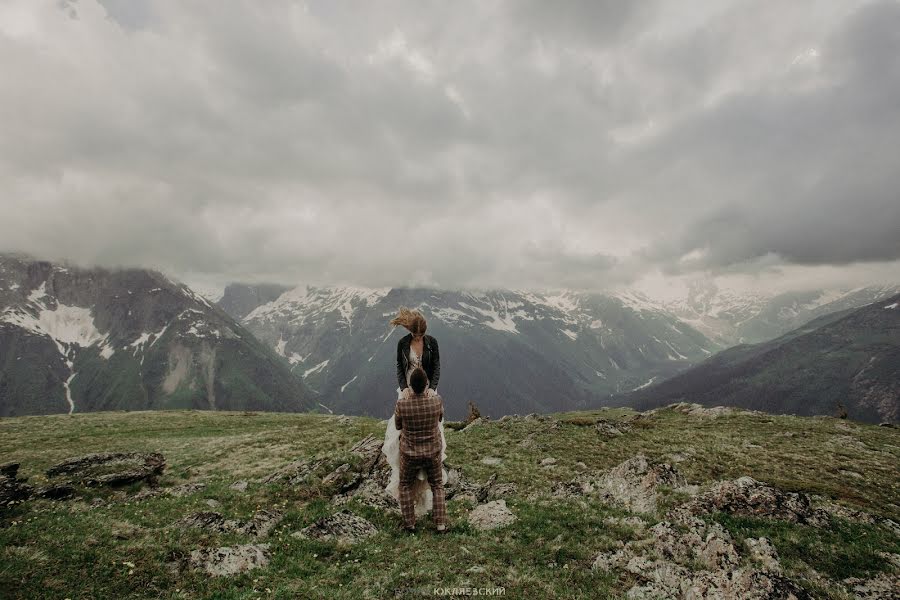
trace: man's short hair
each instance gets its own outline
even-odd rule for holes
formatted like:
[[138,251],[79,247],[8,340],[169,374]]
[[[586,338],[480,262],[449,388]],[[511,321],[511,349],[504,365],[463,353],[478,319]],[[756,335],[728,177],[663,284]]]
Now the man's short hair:
[[418,367],[410,374],[410,386],[416,394],[422,394],[428,385],[428,378],[426,373],[423,368]]

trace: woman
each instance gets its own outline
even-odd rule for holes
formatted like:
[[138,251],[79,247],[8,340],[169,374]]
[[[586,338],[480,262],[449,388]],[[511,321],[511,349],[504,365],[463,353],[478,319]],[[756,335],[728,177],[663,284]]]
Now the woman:
[[[417,311],[402,306],[398,315],[389,322],[393,326],[401,325],[410,332],[398,341],[396,366],[398,383],[397,396],[398,401],[412,392],[409,386],[409,376],[416,367],[421,366],[428,376],[429,382],[428,390],[436,390],[440,375],[440,360],[438,344],[434,337],[425,334],[427,324],[423,315]],[[395,426],[393,411],[388,421],[382,451],[391,467],[391,477],[386,489],[399,503],[400,495],[399,491],[400,461],[399,452],[400,432]],[[425,470],[420,470],[412,489],[415,500],[415,513],[418,518],[432,509],[432,494]],[[446,459],[446,443],[444,435],[444,419],[440,420],[441,443],[442,449],[441,460]],[[446,469],[442,467],[443,483],[447,482],[448,474]]]

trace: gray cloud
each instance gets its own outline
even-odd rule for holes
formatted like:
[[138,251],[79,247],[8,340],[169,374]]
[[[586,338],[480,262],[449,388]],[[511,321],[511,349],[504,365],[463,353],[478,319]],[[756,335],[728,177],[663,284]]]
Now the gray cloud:
[[85,0],[63,4],[13,0],[0,7],[0,102],[0,184],[3,190],[0,248],[87,263],[148,265],[188,278],[386,285],[607,287],[634,281],[652,273],[761,274],[781,278],[777,267],[843,265],[849,276],[864,263],[883,263],[900,277],[900,180],[895,165],[900,136],[899,7],[895,2],[695,2],[688,6],[657,2],[340,3],[272,1],[157,3]]

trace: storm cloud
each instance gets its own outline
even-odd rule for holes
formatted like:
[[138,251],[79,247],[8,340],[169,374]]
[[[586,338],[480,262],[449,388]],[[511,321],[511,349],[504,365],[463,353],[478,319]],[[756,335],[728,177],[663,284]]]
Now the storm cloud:
[[806,269],[900,278],[900,4],[892,1],[555,2],[337,2],[9,0],[0,5],[0,185],[3,191],[0,249],[90,264],[149,266],[188,280],[461,287],[570,287],[594,289],[633,283],[654,274],[674,276],[742,274],[772,280]]

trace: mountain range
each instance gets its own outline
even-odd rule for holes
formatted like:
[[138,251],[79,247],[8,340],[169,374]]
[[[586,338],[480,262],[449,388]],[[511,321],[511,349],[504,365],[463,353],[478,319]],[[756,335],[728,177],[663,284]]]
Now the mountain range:
[[[476,293],[427,289],[300,286],[252,310],[241,322],[264,343],[283,356],[305,383],[317,391],[332,410],[349,414],[388,415],[396,398],[396,343],[407,331],[387,324],[402,305],[419,309],[427,316],[429,332],[440,344],[442,372],[439,387],[450,419],[463,417],[471,400],[487,415],[553,411],[587,406],[595,398],[663,379],[722,349],[694,329],[636,295],[611,296],[571,292],[545,293],[503,290]],[[252,296],[231,285],[219,305],[226,306],[235,292]]]
[[287,364],[228,314],[186,286],[154,271],[132,269],[124,270],[84,269],[9,255],[0,255],[0,416],[82,412],[117,409],[140,410],[179,408],[234,410],[308,411],[317,408],[317,396],[292,374]]
[[685,400],[709,406],[724,405],[781,413],[804,415],[832,415],[843,413],[854,420],[897,422],[900,418],[900,294],[864,306],[830,313],[773,340],[757,344],[742,344],[719,353],[693,368],[660,383],[621,397],[621,403],[641,408],[654,407]]
[[[839,399],[855,418],[896,420],[896,374],[890,369],[893,339],[871,333],[886,324],[867,319],[847,320],[854,309],[878,306],[900,290],[889,286],[765,295],[735,293],[697,284],[680,301],[657,301],[633,289],[604,293],[511,290],[459,291],[418,288],[369,288],[231,284],[212,299],[156,271],[87,269],[0,254],[0,416],[117,409],[138,410],[176,407],[286,411],[320,410],[387,418],[396,397],[396,343],[407,332],[388,323],[402,305],[420,309],[428,320],[428,331],[440,342],[442,370],[439,387],[449,419],[463,419],[471,401],[487,416],[573,410],[608,403],[634,402],[643,407],[675,398],[714,404],[734,403],[779,412],[832,414]],[[823,352],[846,362],[838,364],[825,359],[805,363],[803,379],[760,374],[752,385],[716,386],[733,374],[766,371],[762,362],[802,340],[805,345],[797,360]],[[840,335],[823,327],[837,326],[835,319],[844,319]],[[809,392],[805,394],[782,382],[790,380]]]
[[[634,290],[600,294],[498,290],[482,292],[456,292],[427,289],[381,289],[299,286],[268,302],[262,302],[242,318],[246,327],[290,362],[294,371],[321,394],[331,409],[350,414],[384,415],[393,403],[395,344],[405,330],[395,331],[387,324],[401,304],[421,309],[428,319],[429,330],[441,343],[443,365],[440,388],[452,418],[461,418],[470,399],[488,415],[575,409],[653,386],[738,343],[740,339],[769,340],[825,315],[865,305],[899,292],[900,288],[887,286],[761,295],[742,295],[710,287],[697,287],[681,302],[658,302]],[[219,306],[265,294],[251,286],[229,285]]]

